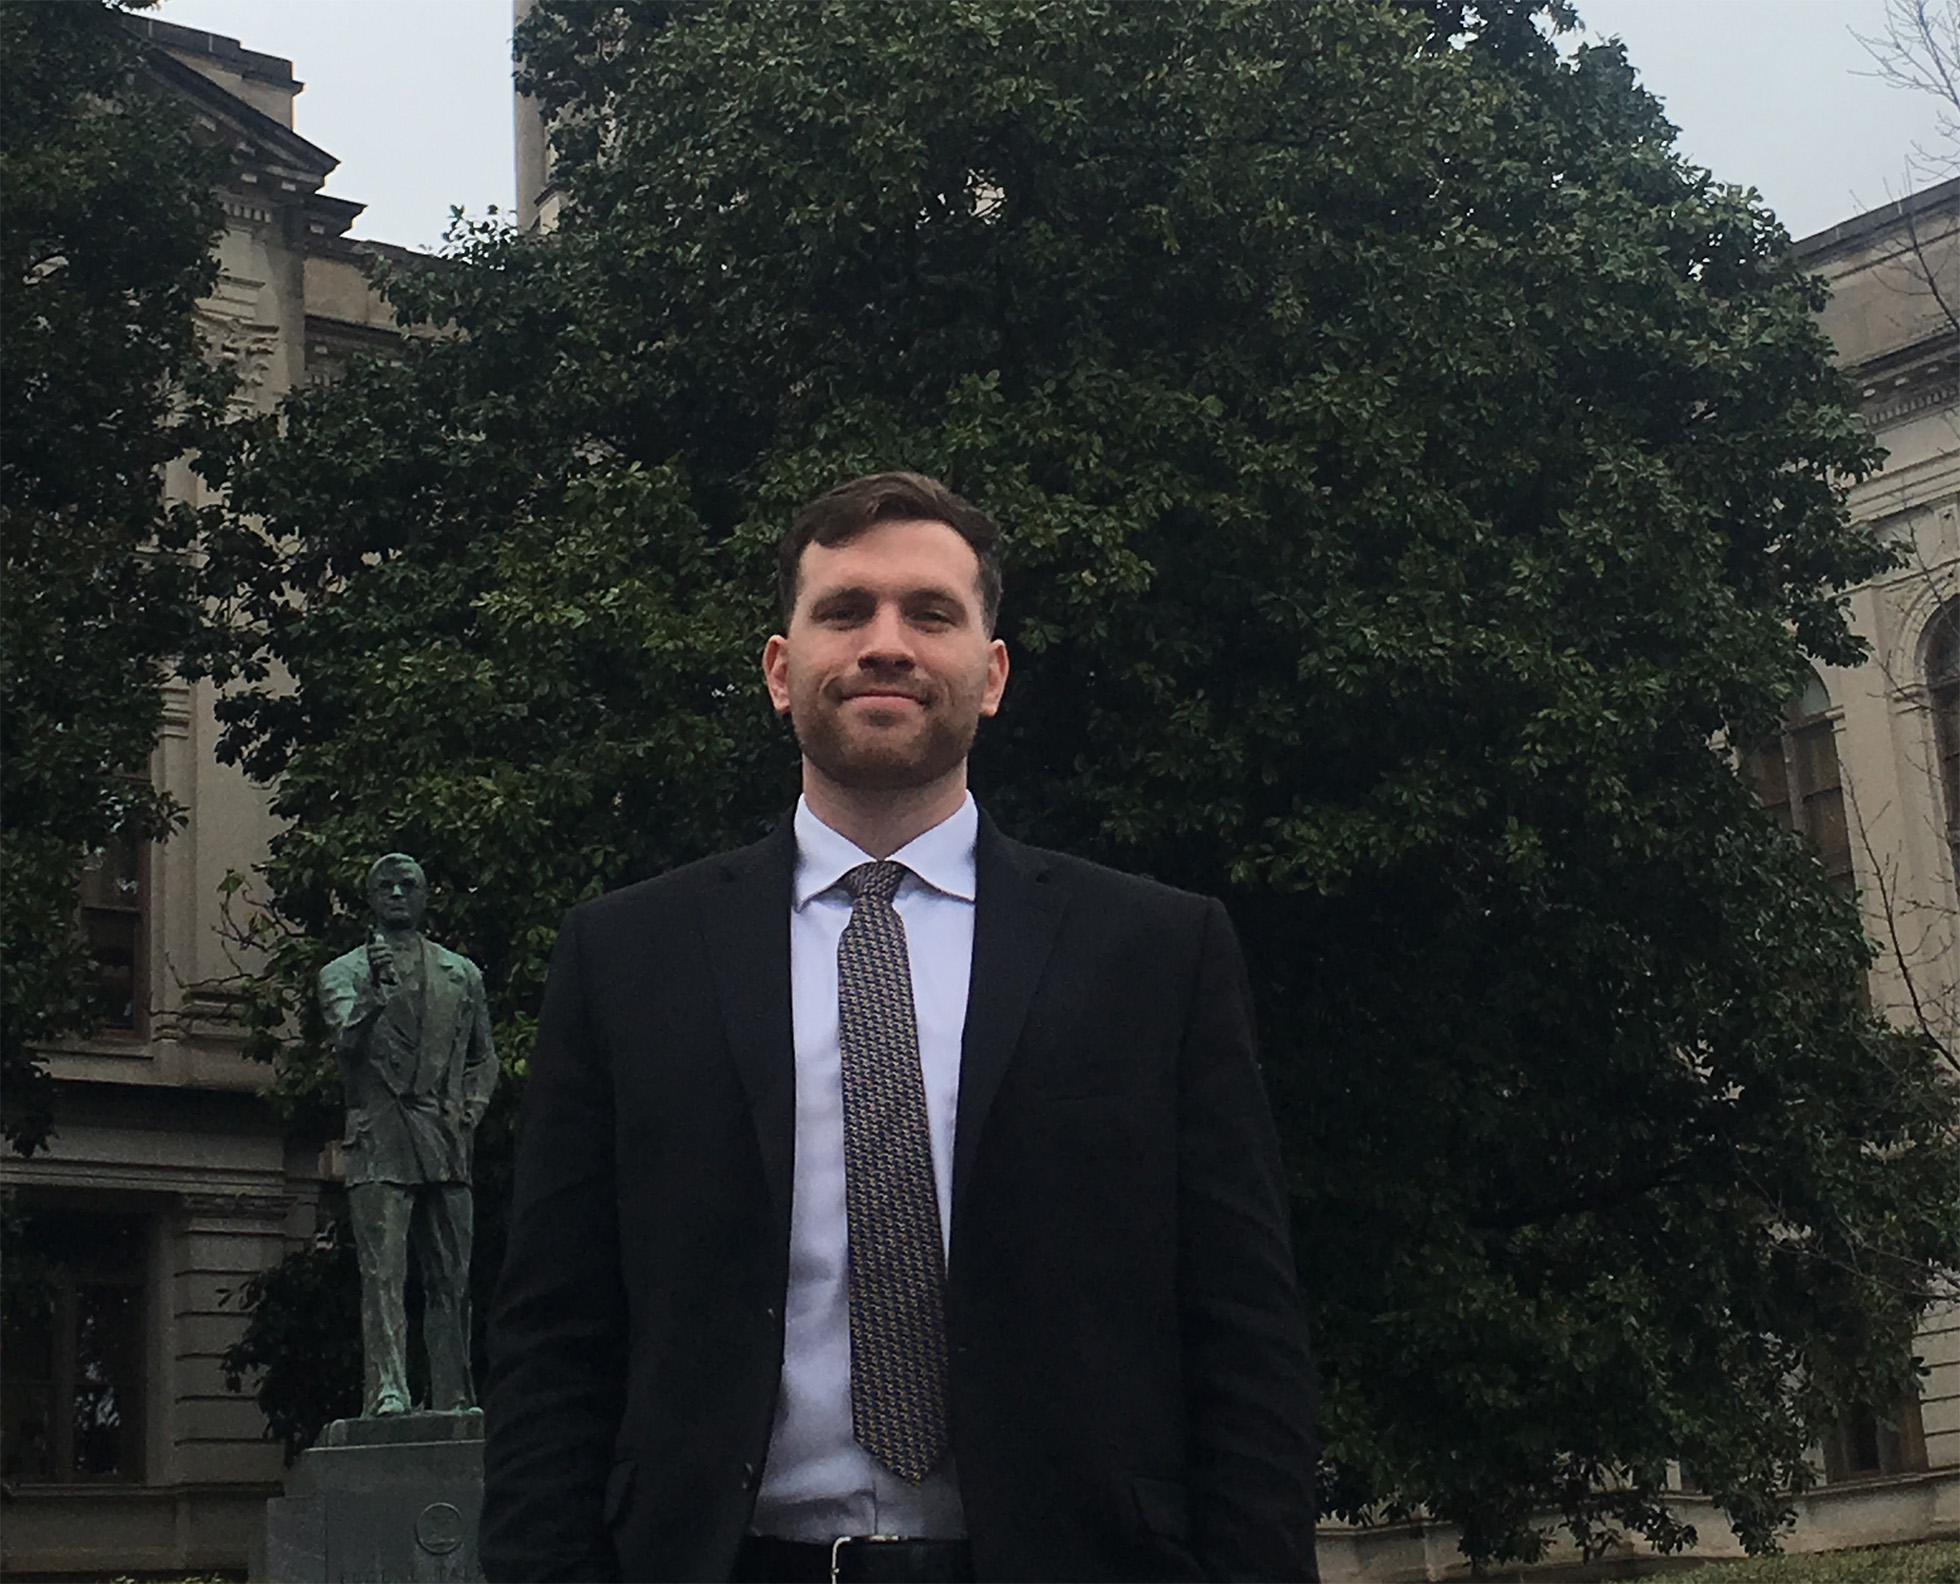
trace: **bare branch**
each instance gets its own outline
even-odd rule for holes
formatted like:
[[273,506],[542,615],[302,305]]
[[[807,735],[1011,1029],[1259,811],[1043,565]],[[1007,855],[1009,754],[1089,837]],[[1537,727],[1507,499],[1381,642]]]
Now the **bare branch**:
[[1949,173],[1960,167],[1960,0],[1886,0],[1884,21],[1880,32],[1869,35],[1852,30],[1852,36],[1873,59],[1875,69],[1868,74],[1903,90],[1929,95],[1939,103],[1937,130],[1946,147],[1941,151],[1929,151],[1916,144],[1907,164],[1918,174]]
[[1956,1051],[1948,1021],[1926,1002],[1919,983],[1923,968],[1918,952],[1909,948],[1902,934],[1900,919],[1901,909],[1895,875],[1890,871],[1897,858],[1891,855],[1882,859],[1874,843],[1850,781],[1843,786],[1852,824],[1867,860],[1870,883],[1875,892],[1886,935],[1886,945],[1909,1001],[1914,1028],[1925,1037],[1956,1076],[1960,1076],[1960,1051]]

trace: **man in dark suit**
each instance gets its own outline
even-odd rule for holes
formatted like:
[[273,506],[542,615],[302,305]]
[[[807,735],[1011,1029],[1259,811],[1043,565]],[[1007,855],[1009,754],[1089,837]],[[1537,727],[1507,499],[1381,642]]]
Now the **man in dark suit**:
[[1220,904],[1006,839],[973,806],[965,766],[978,721],[1000,705],[1009,659],[993,630],[1001,585],[994,524],[929,478],[889,473],[840,486],[802,512],[782,545],[783,630],[764,649],[765,682],[803,749],[803,799],[769,839],[575,908],[562,929],[531,1065],[506,1262],[491,1328],[482,1556],[491,1579],[1003,1579],[1312,1578],[1313,1394],[1286,1227],[1282,1168],[1255,1057],[1245,972]]

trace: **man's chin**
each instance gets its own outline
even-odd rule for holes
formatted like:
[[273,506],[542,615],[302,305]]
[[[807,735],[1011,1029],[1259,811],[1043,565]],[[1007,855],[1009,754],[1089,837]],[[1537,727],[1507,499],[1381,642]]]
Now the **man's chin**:
[[834,785],[853,791],[892,792],[915,790],[938,782],[956,765],[936,765],[914,759],[897,759],[872,756],[810,761]]
[[939,738],[906,743],[842,742],[828,735],[819,741],[813,735],[799,744],[806,759],[832,784],[852,791],[895,792],[916,790],[939,782],[965,762],[970,742],[963,744]]

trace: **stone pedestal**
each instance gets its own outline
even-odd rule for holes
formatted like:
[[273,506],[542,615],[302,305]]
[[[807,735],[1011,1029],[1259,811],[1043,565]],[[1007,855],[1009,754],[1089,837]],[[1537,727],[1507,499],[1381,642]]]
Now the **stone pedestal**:
[[267,1502],[263,1547],[252,1559],[251,1578],[258,1584],[372,1584],[376,1581],[479,1581],[483,1577],[477,1551],[477,1527],[482,1495],[482,1414],[475,1410],[459,1413],[422,1413],[334,1422],[288,1473],[285,1496]]

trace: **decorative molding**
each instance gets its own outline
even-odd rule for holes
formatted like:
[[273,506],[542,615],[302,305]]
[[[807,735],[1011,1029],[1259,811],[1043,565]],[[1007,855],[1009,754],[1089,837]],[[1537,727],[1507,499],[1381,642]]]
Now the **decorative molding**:
[[1960,403],[1960,377],[1950,377],[1935,384],[1896,396],[1885,402],[1870,401],[1864,415],[1866,423],[1874,430],[1888,428],[1923,412]]
[[222,210],[228,219],[239,221],[249,225],[269,226],[274,218],[270,208],[223,193],[220,197]]
[[198,306],[195,315],[206,350],[217,361],[230,364],[239,378],[234,403],[248,407],[255,406],[266,384],[280,340],[278,326],[248,320],[240,313],[223,311],[218,305],[222,297],[206,300]]
[[214,309],[221,304],[229,305],[235,316],[245,317],[255,308],[267,283],[226,271],[219,275],[211,295],[205,302]]
[[164,682],[160,691],[162,708],[159,737],[180,740],[189,739],[192,720],[192,691],[189,684],[176,677]]
[[1876,429],[1890,426],[1928,410],[1960,403],[1960,332],[1946,330],[1906,347],[1868,359],[1848,370],[1859,383],[1862,412],[1867,425]]
[[81,1188],[140,1196],[208,1195],[225,1206],[237,1199],[280,1200],[282,1217],[288,1200],[281,1186],[284,1178],[263,1172],[233,1175],[184,1165],[116,1163],[98,1159],[76,1160],[55,1159],[43,1154],[24,1159],[0,1157],[0,1183],[10,1187]]
[[202,1024],[235,1025],[239,1023],[245,999],[243,993],[221,982],[205,980],[186,984],[181,987],[180,1011],[185,1020]]
[[180,1208],[191,1218],[227,1222],[283,1222],[297,1200],[289,1194],[238,1189],[232,1190],[186,1189],[178,1195]]

